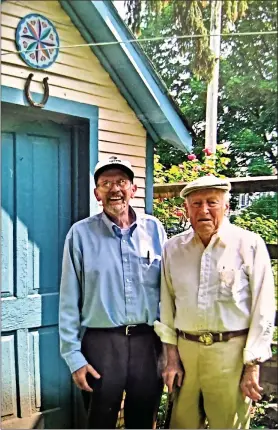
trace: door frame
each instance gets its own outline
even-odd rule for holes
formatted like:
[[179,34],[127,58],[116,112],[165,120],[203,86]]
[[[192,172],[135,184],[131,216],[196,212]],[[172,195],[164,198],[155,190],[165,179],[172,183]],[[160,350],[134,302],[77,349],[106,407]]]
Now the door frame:
[[[64,99],[52,96],[50,96],[45,107],[43,108],[30,107],[23,90],[5,86],[1,86],[1,101],[7,103],[24,106],[34,110],[47,111],[57,113],[64,114],[70,117],[76,117],[89,121],[89,127],[89,176],[88,180],[89,188],[89,215],[91,216],[99,212],[98,205],[94,195],[94,170],[95,166],[98,161],[98,132],[99,108],[95,106]],[[78,200],[80,196],[78,192],[73,192],[73,202],[75,216],[73,216],[73,222],[78,219],[78,208],[80,204]],[[73,169],[73,174],[72,178],[73,182],[73,186],[76,190],[78,187],[78,169]],[[41,99],[41,94],[32,91],[33,98],[39,100]],[[74,164],[77,165],[78,161],[78,154],[73,154],[74,158]]]
[[[88,216],[88,208],[90,217],[99,212],[99,207],[93,191],[95,186],[94,179],[94,170],[95,166],[98,161],[98,131],[99,107],[51,96],[50,96],[46,105],[43,109],[30,106],[27,101],[23,90],[5,86],[1,86],[1,102],[29,108],[29,113],[33,110],[35,114],[38,110],[66,115],[70,119],[78,118],[88,123],[88,134],[82,135],[82,130],[77,126],[73,128],[72,151],[72,173],[71,177],[72,183],[72,224],[84,216]],[[85,424],[85,418],[82,399],[79,391],[72,381],[73,422],[74,428],[84,428]],[[88,146],[89,158],[86,165],[88,174],[87,180],[89,193],[89,209],[88,206],[88,196],[84,194],[84,175],[81,179],[85,159],[80,155],[84,149],[84,145]],[[41,100],[41,94],[32,91],[32,97],[36,100]],[[27,417],[26,419],[30,426],[30,421]],[[40,414],[38,414],[38,421],[40,418]]]

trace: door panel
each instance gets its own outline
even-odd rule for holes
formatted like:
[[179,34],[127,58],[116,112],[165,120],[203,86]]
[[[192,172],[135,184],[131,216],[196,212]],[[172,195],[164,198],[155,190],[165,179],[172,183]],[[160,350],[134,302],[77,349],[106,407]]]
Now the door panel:
[[71,127],[49,121],[32,121],[32,117],[26,118],[26,107],[24,113],[24,121],[20,119],[20,115],[12,116],[3,103],[2,116],[2,236],[2,378],[2,428],[9,427],[12,422],[17,422],[13,428],[21,428],[20,422],[38,412],[44,413],[44,428],[72,428],[71,403],[71,379],[70,374],[59,354],[58,320],[59,286],[64,238],[71,224]]

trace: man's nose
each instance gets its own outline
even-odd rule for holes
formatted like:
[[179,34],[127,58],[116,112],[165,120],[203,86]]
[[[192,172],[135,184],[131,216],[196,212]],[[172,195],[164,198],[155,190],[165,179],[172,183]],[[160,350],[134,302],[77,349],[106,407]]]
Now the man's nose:
[[200,210],[203,212],[208,213],[209,211],[209,206],[207,202],[203,202],[201,205]]
[[111,191],[118,191],[120,189],[120,185],[116,182],[112,182],[112,184],[110,190]]

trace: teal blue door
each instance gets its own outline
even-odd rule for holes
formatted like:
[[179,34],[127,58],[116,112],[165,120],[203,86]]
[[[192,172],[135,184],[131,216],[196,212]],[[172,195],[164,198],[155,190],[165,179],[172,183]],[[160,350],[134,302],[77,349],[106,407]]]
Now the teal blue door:
[[34,120],[35,109],[21,107],[22,115],[16,114],[3,103],[2,114],[2,232],[2,367],[2,428],[26,428],[39,417],[43,417],[45,428],[72,428],[72,392],[71,377],[59,354],[58,321],[59,286],[64,238],[71,224],[71,128],[51,120]]

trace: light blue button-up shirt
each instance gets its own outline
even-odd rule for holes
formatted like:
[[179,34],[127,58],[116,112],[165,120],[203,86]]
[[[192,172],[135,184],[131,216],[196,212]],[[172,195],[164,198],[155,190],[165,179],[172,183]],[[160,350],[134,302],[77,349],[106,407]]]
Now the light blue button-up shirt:
[[158,317],[160,290],[160,267],[162,247],[166,240],[166,235],[162,224],[155,217],[148,215],[136,215],[136,220],[130,227],[128,231],[123,231],[103,213],[87,218],[74,224],[71,228],[65,240],[60,295],[59,325],[61,349],[61,353],[72,373],[88,363],[81,352],[81,338],[85,327],[106,328],[132,324],[146,323],[152,326],[154,322]]

